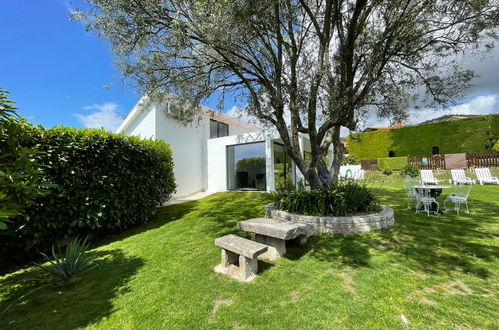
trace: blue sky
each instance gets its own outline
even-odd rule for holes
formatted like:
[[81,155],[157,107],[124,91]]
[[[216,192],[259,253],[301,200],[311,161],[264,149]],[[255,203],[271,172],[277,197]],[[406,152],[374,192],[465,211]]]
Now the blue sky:
[[[11,97],[17,104],[20,114],[31,119],[31,122],[49,127],[61,124],[78,127],[92,127],[105,125],[109,128],[116,126],[120,119],[133,107],[140,97],[134,89],[120,81],[120,72],[114,67],[110,50],[106,41],[98,38],[93,34],[86,32],[83,25],[69,20],[69,12],[67,2],[63,0],[0,0],[0,20],[1,42],[0,63],[1,67],[0,86],[11,93]],[[476,70],[485,74],[454,112],[481,113],[499,112],[499,81],[497,73],[497,56],[493,56],[492,60],[475,62]],[[436,112],[415,114],[414,122],[436,116]],[[225,104],[225,108],[230,114],[234,112],[233,104],[228,100]],[[76,8],[85,8],[81,0],[74,0],[71,5]],[[208,106],[215,106],[215,102],[208,102]],[[111,84],[111,88],[104,88],[106,84]],[[369,124],[377,120],[372,117]]]

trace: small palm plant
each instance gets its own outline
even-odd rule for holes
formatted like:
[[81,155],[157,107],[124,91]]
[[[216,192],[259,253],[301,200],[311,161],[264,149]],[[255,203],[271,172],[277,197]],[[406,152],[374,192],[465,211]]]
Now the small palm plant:
[[[49,265],[40,264],[36,264],[37,268],[49,276],[52,280],[52,282],[39,286],[18,298],[0,313],[0,315],[4,313],[21,301],[35,292],[53,284],[58,288],[66,286],[78,275],[88,271],[96,267],[98,265],[93,265],[93,259],[87,252],[89,245],[86,239],[82,240],[77,238],[69,242],[63,255],[59,246],[56,251],[55,246],[52,246],[51,256],[44,253],[41,253]],[[35,278],[34,281],[42,281],[42,278]]]
[[67,245],[64,255],[58,247],[57,251],[53,245],[52,247],[52,252],[51,256],[41,253],[49,264],[50,265],[37,264],[38,268],[51,277],[57,287],[63,287],[67,285],[78,275],[95,268],[96,265],[92,265],[92,257],[87,252],[89,245],[86,239],[82,240],[76,238]]

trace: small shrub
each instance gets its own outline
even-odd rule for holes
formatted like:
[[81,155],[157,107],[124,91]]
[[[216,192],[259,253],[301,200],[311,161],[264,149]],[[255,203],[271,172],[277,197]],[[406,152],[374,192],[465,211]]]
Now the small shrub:
[[382,173],[387,176],[390,176],[393,172],[391,169],[387,168],[386,168],[382,170]]
[[417,166],[411,164],[407,164],[401,171],[401,173],[403,176],[410,177],[417,177],[419,174],[419,170]]
[[85,239],[83,240],[76,238],[69,243],[63,255],[59,247],[56,252],[54,245],[52,248],[52,252],[51,257],[43,253],[42,254],[45,259],[50,265],[46,266],[42,264],[38,264],[38,268],[50,276],[56,287],[62,287],[67,285],[78,275],[95,268],[95,265],[92,265],[93,258],[91,258],[87,252],[89,245]]
[[360,163],[358,159],[355,156],[351,155],[347,155],[349,156],[344,156],[342,160],[342,165],[358,165]]
[[376,211],[379,209],[379,203],[374,193],[364,185],[351,181],[347,181],[336,186],[327,189],[306,191],[304,190],[296,190],[276,193],[275,198],[275,205],[277,209],[300,214],[326,216],[344,216],[354,214]]

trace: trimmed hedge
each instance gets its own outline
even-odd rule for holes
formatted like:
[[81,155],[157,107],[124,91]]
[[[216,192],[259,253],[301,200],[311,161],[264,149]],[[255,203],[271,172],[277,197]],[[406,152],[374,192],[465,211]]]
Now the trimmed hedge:
[[408,158],[406,157],[393,157],[389,158],[377,158],[378,168],[381,170],[399,170],[405,167],[408,163]]
[[36,156],[37,161],[44,167],[44,177],[45,181],[56,185],[48,195],[36,198],[36,203],[26,208],[24,217],[18,217],[2,234],[0,244],[0,264],[7,263],[35,254],[36,250],[45,250],[56,242],[79,235],[112,233],[132,226],[144,223],[170,198],[176,187],[173,172],[172,154],[169,146],[161,141],[145,141],[135,137],[127,137],[99,130],[59,127],[46,130],[40,127],[36,128],[31,126],[31,132],[23,142],[26,147],[33,148],[39,152]]
[[438,147],[440,154],[459,153],[463,152],[470,153],[490,151],[489,146],[492,141],[499,137],[499,115],[474,116],[467,119],[440,122],[414,126],[410,126],[392,130],[383,130],[350,135],[347,137],[349,154],[360,160],[367,160],[388,157],[391,150],[396,156],[431,156],[433,146]]

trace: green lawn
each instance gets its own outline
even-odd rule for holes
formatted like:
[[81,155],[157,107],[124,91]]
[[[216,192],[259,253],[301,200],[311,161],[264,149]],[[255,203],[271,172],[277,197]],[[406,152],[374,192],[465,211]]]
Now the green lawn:
[[[253,193],[220,193],[201,200],[163,208],[158,216],[148,225],[114,237],[91,251],[98,257],[99,267],[83,275],[73,286],[60,290],[48,288],[38,292],[0,317],[0,329],[12,329],[133,328],[165,329],[176,328],[255,328],[278,329],[307,328],[455,328],[459,327],[498,328],[499,310],[498,289],[499,267],[498,260],[499,186],[473,186],[471,200],[471,214],[435,216],[415,215],[412,210],[407,210],[401,183],[388,183],[378,192],[383,203],[395,208],[396,225],[389,230],[348,236],[326,235],[312,237],[303,249],[288,249],[288,255],[274,263],[260,263],[261,274],[253,283],[241,283],[214,272],[213,268],[219,261],[221,251],[212,244],[215,238],[235,231],[236,221],[263,215],[263,207],[269,200],[268,195]],[[29,290],[34,285],[22,280],[35,276],[33,269],[26,269],[0,277],[0,308]]]

